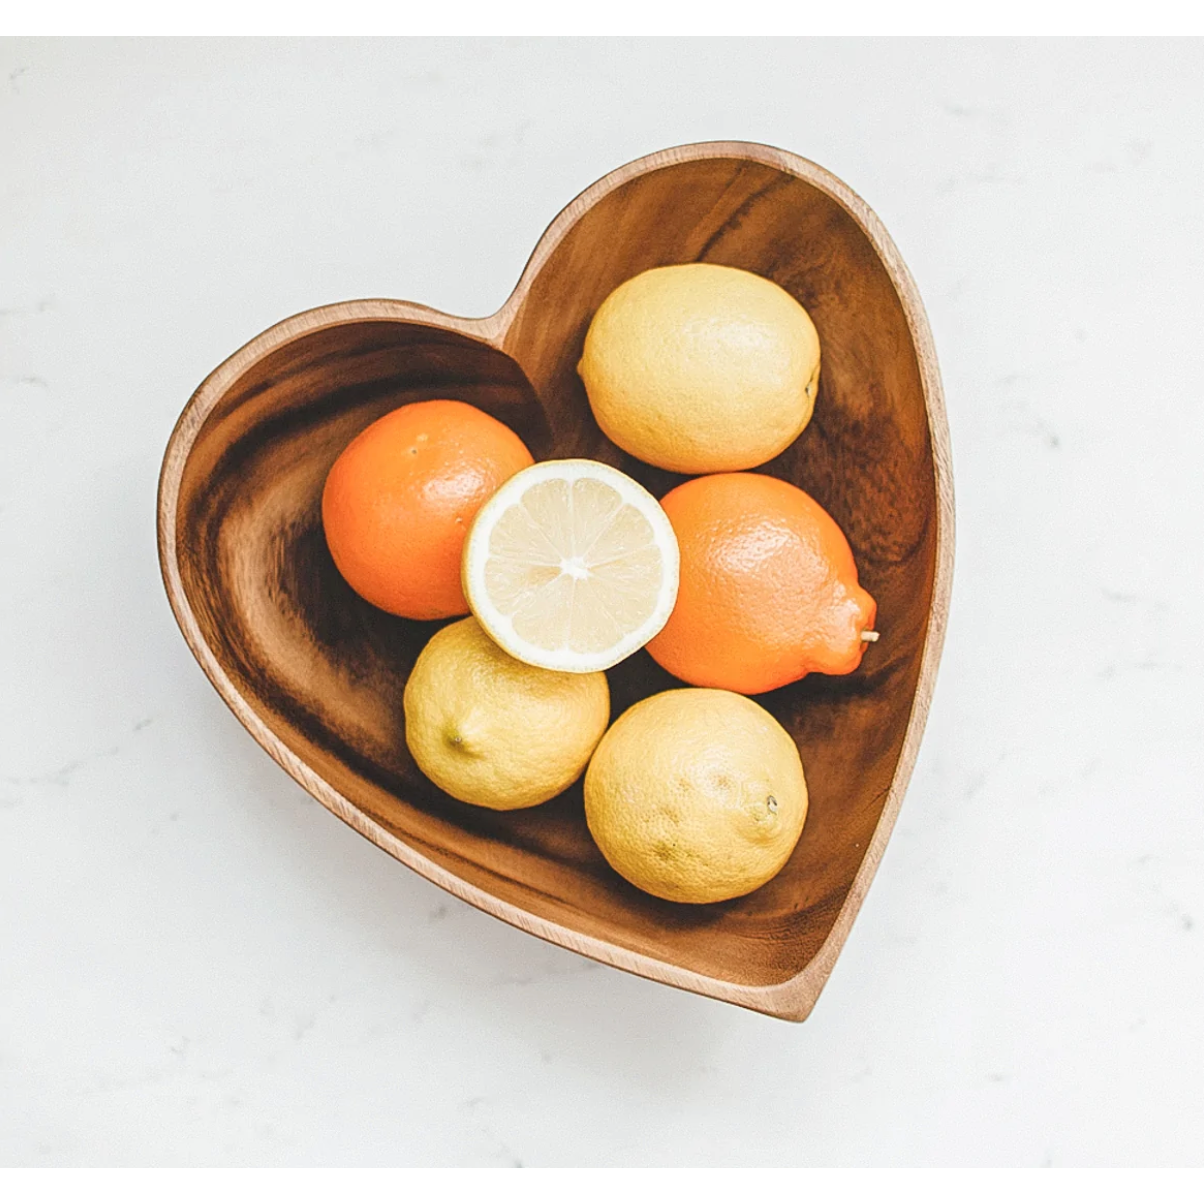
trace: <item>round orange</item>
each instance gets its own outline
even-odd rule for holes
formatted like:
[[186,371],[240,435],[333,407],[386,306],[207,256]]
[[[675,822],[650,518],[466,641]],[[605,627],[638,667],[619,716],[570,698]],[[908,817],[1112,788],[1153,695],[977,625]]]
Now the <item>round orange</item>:
[[853,554],[839,526],[813,498],[787,482],[755,473],[732,473],[699,477],[676,487],[662,501],[680,546],[680,585],[675,609],[663,630],[646,645],[649,652],[665,669],[692,685],[756,694],[788,684],[813,671],[846,674],[859,666],[866,646],[861,634],[874,626],[876,601],[859,585]]
[[328,546],[340,572],[356,592],[377,607],[402,617],[431,620],[465,614],[469,609],[461,587],[461,555],[466,534],[478,510],[507,479],[534,461],[520,438],[505,425],[471,405],[455,400],[431,400],[402,406],[369,425],[341,453],[328,474],[322,497],[322,517]]

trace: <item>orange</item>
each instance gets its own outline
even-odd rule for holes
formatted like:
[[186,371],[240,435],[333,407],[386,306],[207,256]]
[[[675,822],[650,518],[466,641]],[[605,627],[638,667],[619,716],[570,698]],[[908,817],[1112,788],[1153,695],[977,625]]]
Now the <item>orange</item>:
[[852,550],[836,522],[813,498],[789,483],[753,472],[702,476],[676,487],[662,501],[680,546],[680,582],[677,603],[664,629],[646,645],[649,652],[665,669],[692,685],[756,694],[777,688],[815,671],[843,675],[859,666],[876,616],[876,601],[859,585]]
[[402,406],[369,425],[342,452],[328,474],[322,497],[322,516],[327,542],[336,566],[353,589],[373,605],[396,615],[414,619],[440,619],[469,612],[461,586],[461,555],[466,534],[479,509],[508,478],[534,462],[530,452],[516,434],[500,422],[471,405],[455,400],[431,400]]

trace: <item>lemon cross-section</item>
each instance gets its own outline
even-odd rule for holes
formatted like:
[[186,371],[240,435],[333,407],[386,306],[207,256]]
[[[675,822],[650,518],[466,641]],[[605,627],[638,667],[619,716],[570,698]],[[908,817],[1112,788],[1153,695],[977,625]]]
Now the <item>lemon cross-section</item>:
[[674,531],[656,499],[634,480],[615,469],[593,460],[544,461],[513,475],[478,513],[465,544],[462,573],[465,594],[475,616],[491,637],[511,655],[532,665],[569,672],[594,672],[614,665],[646,644],[666,624],[677,596],[679,557]]

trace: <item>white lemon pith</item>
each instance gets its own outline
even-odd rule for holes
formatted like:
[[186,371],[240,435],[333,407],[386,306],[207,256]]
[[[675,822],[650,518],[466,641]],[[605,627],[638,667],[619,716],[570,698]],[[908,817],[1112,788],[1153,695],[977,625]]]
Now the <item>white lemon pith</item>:
[[808,794],[802,762],[793,739],[762,706],[739,694],[713,689],[679,689],[652,696],[630,707],[605,734],[586,771],[584,794],[587,823],[596,843],[613,869],[641,890],[673,902],[710,903],[741,896],[763,885],[781,870],[798,842],[807,814]]
[[559,794],[580,776],[609,722],[609,692],[605,674],[562,674],[517,662],[494,643],[473,618],[466,618],[439,630],[422,651],[407,681],[403,700],[407,745],[421,771],[445,792],[462,801],[499,811],[535,806]]
[[464,545],[463,588],[472,611],[488,634],[513,656],[532,665],[572,673],[594,672],[610,667],[639,649],[661,630],[668,619],[677,596],[679,559],[677,539],[660,504],[641,485],[617,470],[591,460],[560,460],[540,462],[510,478],[478,513]]
[[633,277],[614,290],[596,312],[587,333],[579,369],[598,425],[613,442],[642,461],[677,472],[693,474],[745,470],[767,462],[795,440],[810,420],[818,388],[820,348],[818,333],[805,308],[776,283],[748,271],[714,264],[696,263],[654,268]]

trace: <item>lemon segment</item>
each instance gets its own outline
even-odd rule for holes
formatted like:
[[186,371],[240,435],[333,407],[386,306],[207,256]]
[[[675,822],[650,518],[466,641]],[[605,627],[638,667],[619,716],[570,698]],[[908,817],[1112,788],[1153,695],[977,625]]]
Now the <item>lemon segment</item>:
[[482,627],[509,654],[531,665],[567,672],[586,673],[609,668],[640,648],[665,626],[677,596],[679,559],[676,537],[659,503],[633,479],[610,467],[591,460],[544,461],[514,475],[478,513],[465,544],[462,573],[465,596]]

